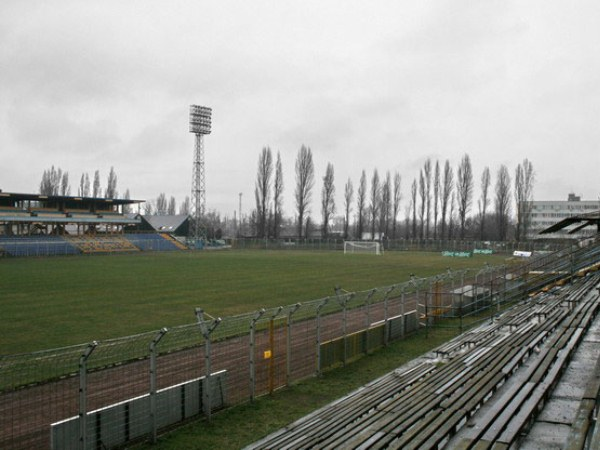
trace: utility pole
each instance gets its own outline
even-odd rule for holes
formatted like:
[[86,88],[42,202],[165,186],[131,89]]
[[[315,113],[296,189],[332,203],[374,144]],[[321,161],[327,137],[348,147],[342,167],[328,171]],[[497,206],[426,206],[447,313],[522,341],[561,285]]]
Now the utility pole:
[[238,237],[241,237],[242,233],[242,223],[243,225],[242,218],[242,194],[240,191],[239,196],[239,213],[238,211],[239,218],[238,233]]

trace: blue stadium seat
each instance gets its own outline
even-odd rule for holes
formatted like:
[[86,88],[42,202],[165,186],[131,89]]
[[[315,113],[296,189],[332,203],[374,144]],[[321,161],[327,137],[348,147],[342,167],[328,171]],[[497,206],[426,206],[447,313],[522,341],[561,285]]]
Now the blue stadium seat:
[[180,249],[170,241],[164,238],[160,234],[150,233],[146,234],[140,233],[134,234],[125,234],[125,238],[129,240],[130,242],[143,251],[179,251]]
[[21,236],[17,237],[11,236],[0,236],[0,246],[6,254],[13,256],[49,256],[58,255],[79,254],[79,250],[59,236]]

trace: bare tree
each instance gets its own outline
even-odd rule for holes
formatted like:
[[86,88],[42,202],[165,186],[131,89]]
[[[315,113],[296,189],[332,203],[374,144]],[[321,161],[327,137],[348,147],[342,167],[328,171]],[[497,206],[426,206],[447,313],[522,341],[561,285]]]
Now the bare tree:
[[171,196],[168,203],[167,212],[168,215],[175,215],[176,213],[176,201],[174,196]]
[[165,193],[160,193],[156,200],[156,207],[154,213],[156,215],[166,215],[167,213],[168,205],[166,195]]
[[94,174],[92,197],[97,198],[101,196],[101,192],[100,177],[99,172],[97,169]]
[[152,215],[154,211],[152,203],[149,201],[144,203],[144,215]]
[[433,189],[433,214],[434,218],[433,223],[433,231],[434,239],[438,239],[438,214],[439,210],[440,190],[440,171],[439,160],[436,160],[434,172]]
[[464,240],[465,232],[466,218],[471,208],[473,191],[473,177],[472,168],[469,155],[465,154],[462,159],[457,172],[457,203],[460,226],[460,238]]
[[491,181],[490,176],[490,172],[489,167],[486,166],[482,172],[481,181],[481,198],[479,203],[480,213],[480,240],[484,240],[486,213],[489,201],[489,188]]
[[[61,184],[63,180],[63,173],[61,168],[56,169],[53,165],[50,169],[44,171],[42,177],[40,184],[40,195],[55,196],[60,195],[61,191]],[[68,183],[68,174],[67,176],[67,185]]]
[[[122,212],[123,214],[127,214],[131,213],[131,205],[129,204],[123,204],[122,208]],[[130,199],[130,192],[129,188],[127,188],[123,197],[123,199],[128,200]]]
[[426,192],[425,179],[424,175],[423,170],[420,170],[419,175],[419,186],[418,184],[420,202],[419,213],[419,238],[422,239],[424,238],[425,212],[426,208]]
[[273,172],[272,154],[270,147],[263,147],[259,157],[257,171],[257,177],[255,185],[255,192],[257,215],[257,233],[258,237],[267,237],[268,232],[267,219],[270,203],[271,180]]
[[369,209],[370,213],[371,233],[371,239],[375,240],[375,236],[377,225],[377,221],[380,205],[380,194],[381,196],[379,176],[376,168],[374,171],[371,180],[371,185],[370,202]]
[[353,199],[353,195],[354,191],[352,182],[349,177],[345,185],[344,194],[344,206],[345,210],[344,223],[344,229],[343,233],[344,239],[348,239],[349,235],[349,227],[351,210],[351,206]]
[[515,193],[514,191],[516,206],[516,220],[515,239],[519,241],[527,238],[529,221],[529,213],[531,209],[531,202],[533,198],[533,186],[535,176],[532,163],[526,157],[522,164],[518,164],[515,175]]
[[69,196],[70,194],[71,188],[69,182],[69,176],[67,171],[64,171],[61,179],[60,190],[60,195],[65,196]]
[[295,165],[296,180],[295,197],[298,220],[298,236],[302,239],[302,231],[305,218],[310,211],[309,206],[311,199],[311,195],[314,184],[314,167],[311,148],[302,145],[298,153]]
[[446,232],[446,217],[448,209],[452,196],[454,186],[453,173],[452,169],[450,165],[449,160],[446,160],[444,165],[442,185],[441,194],[441,238],[443,239],[447,237]]
[[409,202],[405,207],[405,229],[404,227],[405,235],[405,239],[409,239],[410,237],[410,227],[411,207],[411,203]]
[[392,204],[392,208],[393,212],[392,213],[393,217],[392,232],[392,238],[396,239],[397,224],[397,220],[399,212],[400,207],[401,195],[401,177],[399,173],[395,171],[394,178],[393,195]]
[[392,207],[392,191],[391,193],[392,186],[390,171],[386,171],[386,176],[382,185],[381,184],[380,206],[379,217],[380,215],[379,226],[380,230],[386,237],[389,235],[390,227],[390,219]]
[[452,193],[450,205],[449,216],[448,221],[449,219],[448,228],[448,236],[450,240],[454,237],[455,229],[455,213],[457,201],[457,195],[456,191],[453,191]]
[[498,171],[495,187],[495,209],[497,225],[498,237],[500,241],[505,241],[508,233],[508,225],[510,210],[510,176],[507,168],[505,165],[501,165]]
[[82,194],[82,196],[89,197],[90,195],[91,190],[90,189],[90,179],[88,173],[85,173],[85,177],[84,186]]
[[281,160],[280,153],[278,150],[277,155],[275,170],[273,204],[273,236],[277,238],[279,237],[281,222],[282,224],[283,212],[283,195],[284,187],[282,163]]
[[107,187],[105,193],[105,198],[116,198],[117,196],[117,176],[115,172],[113,167],[111,166],[107,182]]
[[356,232],[358,239],[362,239],[363,234],[364,230],[364,224],[366,212],[365,210],[366,206],[367,187],[366,174],[364,169],[361,174],[361,176],[357,196],[357,230]]
[[432,169],[431,160],[429,157],[425,162],[423,168],[423,174],[425,181],[425,211],[426,209],[425,218],[425,237],[429,239],[430,233],[431,211],[431,187]]
[[323,183],[321,195],[322,226],[322,236],[326,238],[329,233],[330,222],[335,212],[335,200],[334,169],[332,164],[328,162],[325,175],[323,178]]
[[86,174],[82,173],[78,189],[78,196],[83,197],[87,197],[87,195],[85,192],[85,175]]
[[184,215],[189,215],[190,213],[191,204],[190,197],[186,196],[184,201],[180,204],[179,214]]
[[410,207],[412,211],[412,238],[417,238],[417,212],[416,214],[417,206],[417,182],[414,178],[411,187],[411,203]]
[[310,215],[306,216],[304,236],[307,237],[311,236],[313,229],[313,224]]

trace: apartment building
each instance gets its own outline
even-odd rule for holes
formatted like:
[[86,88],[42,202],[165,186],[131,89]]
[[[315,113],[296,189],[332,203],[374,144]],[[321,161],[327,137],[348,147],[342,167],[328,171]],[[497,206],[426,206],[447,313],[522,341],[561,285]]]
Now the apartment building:
[[[532,239],[539,238],[539,232],[557,223],[566,218],[579,215],[591,213],[600,210],[600,200],[581,200],[580,196],[573,194],[569,194],[566,201],[532,201],[529,217],[528,237]],[[575,225],[554,233],[543,236],[549,238],[562,238],[566,237],[575,238],[581,238],[596,234],[596,227],[588,227],[571,235],[567,233],[577,226]]]

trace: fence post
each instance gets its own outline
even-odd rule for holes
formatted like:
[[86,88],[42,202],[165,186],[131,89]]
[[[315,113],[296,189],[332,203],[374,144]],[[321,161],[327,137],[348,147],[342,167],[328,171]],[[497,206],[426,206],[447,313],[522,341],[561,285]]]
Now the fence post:
[[254,402],[255,396],[256,383],[255,376],[255,333],[256,323],[265,312],[264,308],[257,312],[251,322],[250,329],[250,344],[249,342],[250,350],[250,387],[251,391],[250,400]]
[[460,295],[459,312],[460,320],[459,324],[460,334],[464,333],[463,332],[463,316],[464,298],[464,294],[465,286],[464,282],[465,270],[461,271],[461,279],[460,284],[461,286],[460,291]]
[[388,345],[389,324],[388,301],[389,295],[390,295],[392,291],[397,287],[394,285],[385,292],[384,299],[384,346]]
[[157,384],[156,380],[157,374],[157,360],[156,347],[160,341],[167,332],[167,328],[162,328],[154,338],[149,345],[150,357],[150,414],[152,430],[152,443],[156,443],[157,439],[157,409],[156,398]]
[[291,335],[292,327],[291,329],[292,319],[292,315],[301,307],[301,303],[296,303],[292,309],[288,312],[287,323],[286,348],[286,383],[289,387],[291,379]]
[[[450,268],[447,268],[446,271],[447,276],[450,280],[450,292],[448,297],[449,299],[450,317],[453,318],[455,317],[454,293],[454,275]],[[444,301],[447,302],[447,300]]]
[[270,317],[269,326],[269,347],[270,351],[269,364],[269,393],[272,394],[274,390],[274,372],[275,368],[274,361],[275,357],[274,332],[274,321],[277,315],[283,310],[283,306],[279,306],[275,313]]
[[490,301],[489,305],[490,311],[490,322],[492,325],[494,318],[494,314],[493,301],[494,297],[493,292],[493,269],[487,262],[486,264],[490,279],[489,289],[490,291]]
[[316,372],[317,376],[321,376],[321,366],[320,362],[321,358],[321,338],[320,333],[321,329],[320,324],[320,317],[321,319],[320,313],[321,309],[328,303],[330,297],[326,297],[317,307],[316,316],[317,323],[316,338],[316,364],[317,368]]
[[210,335],[219,324],[221,322],[221,318],[213,318],[209,316],[209,321],[204,321],[204,316],[205,312],[200,307],[195,310],[198,323],[205,342],[205,370],[206,374],[202,391],[203,395],[203,403],[204,411],[208,421],[211,421],[211,408],[212,410],[210,390],[211,392],[211,344]]
[[[403,284],[401,290],[401,314],[402,318],[401,323],[401,338],[405,338],[405,328],[406,324],[405,311],[405,284]],[[418,317],[417,318],[417,324],[418,322]],[[418,311],[417,311],[417,315],[418,315]],[[418,329],[418,324],[417,327]],[[417,309],[418,310],[418,306]]]
[[354,297],[354,293],[346,294],[341,298],[339,294],[342,289],[340,287],[336,287],[335,290],[338,302],[343,309],[343,342],[344,346],[343,359],[343,365],[345,366],[347,362],[347,304],[350,300],[350,299]]
[[427,328],[428,317],[427,304],[427,299],[425,299],[425,305],[419,303],[419,297],[420,291],[419,280],[414,274],[410,274],[410,279],[408,284],[412,285],[415,289],[415,299],[417,311],[417,329],[418,331],[421,324],[421,314],[419,308],[424,306],[424,308],[420,308],[425,311],[424,312],[425,327]]
[[370,301],[373,295],[377,292],[377,288],[373,288],[369,293],[365,299],[365,302],[367,310],[367,314],[366,316],[367,320],[366,329],[370,328],[371,324],[370,307],[371,304]]
[[85,450],[87,447],[87,361],[91,354],[98,345],[98,341],[94,341],[88,345],[79,359],[79,446],[80,450]]

